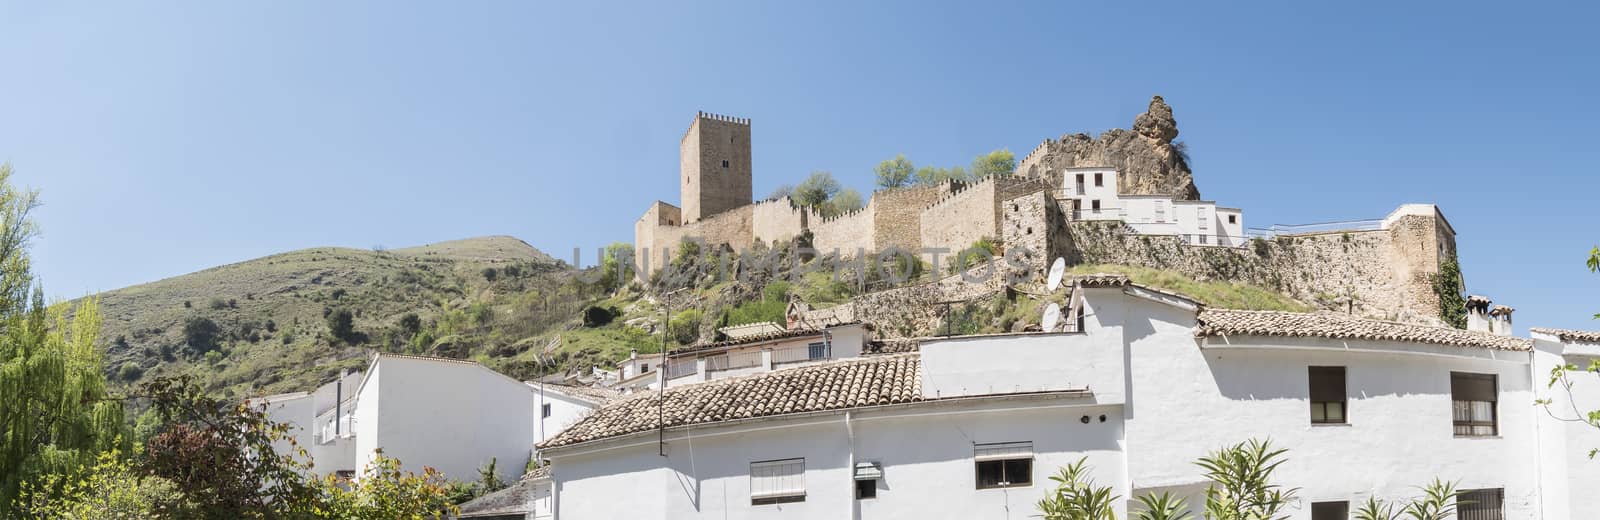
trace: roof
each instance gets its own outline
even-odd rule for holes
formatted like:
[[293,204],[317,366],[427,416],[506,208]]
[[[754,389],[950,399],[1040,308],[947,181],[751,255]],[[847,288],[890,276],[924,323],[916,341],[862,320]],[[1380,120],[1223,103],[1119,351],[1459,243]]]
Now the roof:
[[640,393],[600,408],[541,445],[541,449],[575,444],[655,429],[661,425],[672,427],[753,418],[923,401],[919,354],[896,354],[844,360],[670,388],[661,393]]
[[534,475],[542,470],[547,475],[549,466],[544,466],[525,476],[517,482],[506,488],[483,495],[460,505],[458,518],[466,518],[522,514],[530,512],[540,478]]
[[723,327],[717,330],[730,339],[740,339],[746,337],[755,335],[775,333],[785,331],[784,327],[772,322],[758,322],[746,324]]
[[[711,342],[703,342],[677,348],[669,351],[669,355],[673,355],[712,350],[727,347],[752,344],[783,339],[818,336],[823,336],[826,329],[817,329],[803,328],[762,334],[753,334],[733,339]],[[858,324],[858,321],[844,323],[830,324],[828,328]]]
[[[552,383],[546,383],[544,388],[566,394],[572,397],[598,404],[603,404],[622,397],[621,393],[613,389],[593,386],[583,386]],[[537,388],[537,383],[530,385]]]
[[1587,331],[1568,329],[1536,328],[1531,328],[1530,332],[1545,334],[1557,337],[1561,342],[1600,343],[1600,331]]
[[310,392],[301,391],[296,392],[290,392],[246,399],[249,401],[265,404],[286,401],[310,396]]
[[881,355],[907,353],[919,351],[921,340],[916,338],[899,338],[897,339],[886,339],[869,341],[864,347],[862,355]]
[[1278,311],[1261,311],[1205,309],[1198,316],[1197,336],[1229,336],[1321,337],[1338,339],[1383,340],[1424,343],[1515,351],[1529,351],[1532,347],[1532,340],[1442,327],[1418,325],[1356,317],[1338,313],[1302,313]]
[[1113,273],[1093,273],[1095,274],[1079,275],[1072,278],[1080,287],[1097,288],[1123,287],[1133,284],[1127,275]]

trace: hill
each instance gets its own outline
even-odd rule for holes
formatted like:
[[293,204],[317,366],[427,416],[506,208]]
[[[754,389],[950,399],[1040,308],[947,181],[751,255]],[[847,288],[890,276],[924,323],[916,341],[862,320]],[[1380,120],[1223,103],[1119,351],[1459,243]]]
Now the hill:
[[[577,313],[574,307],[594,298],[572,280],[578,271],[515,238],[501,236],[466,239],[388,251],[341,248],[313,248],[272,255],[100,294],[104,322],[101,337],[107,348],[107,364],[116,379],[130,384],[146,373],[193,373],[222,393],[258,393],[303,389],[338,372],[339,368],[360,366],[368,348],[460,356],[473,354],[458,344],[440,344],[439,340],[470,334],[497,320],[502,334],[534,333]],[[351,327],[341,338],[328,323],[342,311],[349,311]]]

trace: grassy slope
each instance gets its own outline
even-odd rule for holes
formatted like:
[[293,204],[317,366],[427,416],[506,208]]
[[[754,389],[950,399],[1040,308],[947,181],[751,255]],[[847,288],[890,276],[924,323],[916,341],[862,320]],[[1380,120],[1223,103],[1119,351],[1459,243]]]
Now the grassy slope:
[[[325,308],[347,308],[357,312],[356,329],[376,341],[405,314],[415,312],[427,323],[442,315],[475,303],[496,306],[494,316],[524,314],[537,323],[541,309],[566,313],[569,305],[549,305],[572,271],[523,242],[512,237],[484,237],[389,251],[374,251],[340,248],[318,248],[295,251],[223,266],[101,294],[100,304],[105,318],[101,338],[108,347],[107,366],[115,370],[129,361],[153,373],[192,372],[208,379],[216,389],[247,393],[301,389],[346,366],[359,366],[367,351],[329,338],[323,315]],[[183,354],[183,323],[192,316],[206,316],[220,325],[224,335],[222,358],[214,362]],[[487,267],[504,274],[506,266],[517,266],[521,277],[499,276],[491,283],[482,274]],[[269,320],[275,325],[273,333],[265,330]]]
[[1233,309],[1260,310],[1274,310],[1304,312],[1312,311],[1311,307],[1294,299],[1272,290],[1240,283],[1211,281],[1207,282],[1197,281],[1176,272],[1139,267],[1103,264],[1076,266],[1070,270],[1070,274],[1116,273],[1126,275],[1136,283],[1179,293],[1196,299],[1211,307]]

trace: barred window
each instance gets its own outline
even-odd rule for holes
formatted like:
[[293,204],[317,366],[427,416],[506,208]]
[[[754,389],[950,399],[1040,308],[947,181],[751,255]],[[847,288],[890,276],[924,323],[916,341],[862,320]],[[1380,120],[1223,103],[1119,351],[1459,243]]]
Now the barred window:
[[1459,520],[1504,520],[1503,501],[1504,493],[1503,488],[1490,489],[1464,490],[1457,495],[1457,516]]
[[1455,436],[1497,436],[1497,376],[1493,374],[1483,374],[1451,372],[1452,411]]
[[750,484],[752,505],[772,504],[804,501],[806,493],[804,475],[804,458],[754,462],[750,465]]

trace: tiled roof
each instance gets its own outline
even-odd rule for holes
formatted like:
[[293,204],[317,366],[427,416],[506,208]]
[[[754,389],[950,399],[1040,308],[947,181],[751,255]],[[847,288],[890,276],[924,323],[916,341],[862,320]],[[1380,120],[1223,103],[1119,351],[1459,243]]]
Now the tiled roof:
[[863,355],[880,355],[918,352],[920,347],[921,340],[914,338],[900,338],[898,339],[892,339],[874,340],[869,342],[864,346]]
[[1199,314],[1196,335],[1201,336],[1225,336],[1229,335],[1250,336],[1311,337],[1346,339],[1402,341],[1517,351],[1530,351],[1533,343],[1528,339],[1448,328],[1418,325],[1355,317],[1336,313],[1300,313],[1276,311],[1261,311],[1206,309]]
[[[521,515],[530,512],[536,493],[538,479],[525,476],[517,482],[506,488],[483,495],[460,505],[458,518],[497,517],[508,515]],[[543,469],[548,473],[547,465]]]
[[1565,342],[1600,343],[1600,331],[1586,331],[1567,329],[1535,328],[1530,328],[1531,332],[1551,335],[1557,337],[1560,341]]
[[1081,287],[1098,288],[1122,287],[1132,284],[1131,280],[1125,275],[1112,273],[1097,273],[1093,274],[1081,275],[1073,278]]
[[[763,334],[755,334],[733,339],[711,342],[706,342],[680,347],[669,351],[669,355],[673,355],[710,350],[727,347],[757,343],[774,340],[823,335],[823,329],[803,328]],[[859,322],[828,324],[831,327],[854,324]]]
[[669,427],[762,417],[921,401],[920,359],[917,354],[898,354],[851,359],[669,388],[659,398],[655,392],[642,392],[596,410],[552,439],[540,445],[540,449],[568,445],[656,429],[660,424],[657,417],[664,416],[664,424]]
[[[603,404],[622,397],[621,393],[615,390],[603,387],[556,384],[547,383],[545,388],[550,388],[563,393],[598,404]],[[533,384],[534,388],[537,388],[537,384]]]

